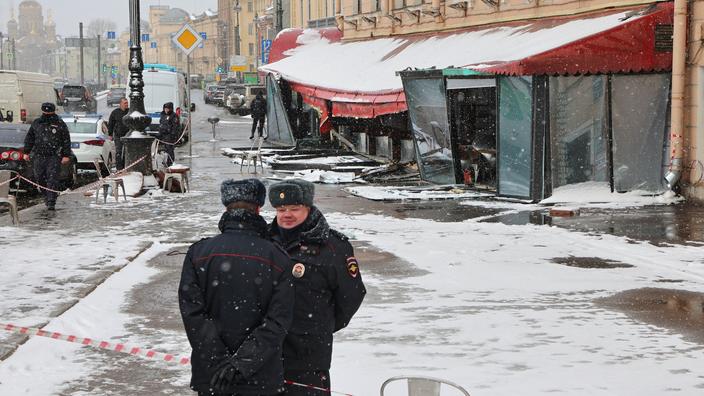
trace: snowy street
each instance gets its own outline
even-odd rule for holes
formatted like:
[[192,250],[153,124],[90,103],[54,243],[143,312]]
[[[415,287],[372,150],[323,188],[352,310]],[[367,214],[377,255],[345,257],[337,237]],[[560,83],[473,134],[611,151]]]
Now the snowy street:
[[[545,220],[546,209],[535,205],[491,201],[469,196],[460,201],[375,202],[352,194],[342,185],[316,184],[316,203],[334,228],[348,235],[353,243],[368,295],[349,327],[336,334],[331,374],[333,390],[357,396],[377,395],[384,379],[399,375],[425,375],[453,381],[474,395],[696,395],[704,393],[704,316],[701,294],[704,290],[703,236],[697,219],[702,209],[677,206],[591,208],[575,218]],[[175,297],[187,245],[218,232],[217,223],[223,209],[218,188],[222,179],[251,177],[221,153],[223,148],[250,146],[249,121],[202,102],[200,91],[195,91],[193,158],[186,158],[187,146],[177,149],[177,162],[192,167],[191,192],[184,194],[157,191],[125,202],[95,203],[94,198],[75,195],[58,198],[56,215],[50,215],[39,205],[20,211],[21,227],[11,226],[7,215],[0,216],[0,322],[154,350],[181,358],[191,355]],[[0,395],[189,395],[190,367],[35,335],[30,337],[0,330]],[[222,119],[214,142],[206,119],[214,114]],[[406,394],[399,383],[389,387],[387,395]],[[263,215],[269,222],[275,214],[267,202]]]

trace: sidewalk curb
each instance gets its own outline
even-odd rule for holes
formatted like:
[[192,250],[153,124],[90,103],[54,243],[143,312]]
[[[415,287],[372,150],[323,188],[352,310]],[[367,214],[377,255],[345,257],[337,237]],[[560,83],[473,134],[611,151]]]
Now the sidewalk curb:
[[[126,261],[121,265],[116,267],[112,270],[106,270],[104,275],[94,284],[80,291],[75,300],[59,308],[50,314],[50,319],[32,326],[40,329],[44,327],[53,319],[60,316],[80,302],[84,298],[90,294],[99,286],[105,282],[109,278],[116,273],[119,272],[139,257],[154,245],[154,241],[149,241],[141,246],[137,252],[133,256],[127,257]],[[16,350],[30,339],[30,335],[21,335],[19,341],[0,356],[0,362],[2,362],[13,355]]]

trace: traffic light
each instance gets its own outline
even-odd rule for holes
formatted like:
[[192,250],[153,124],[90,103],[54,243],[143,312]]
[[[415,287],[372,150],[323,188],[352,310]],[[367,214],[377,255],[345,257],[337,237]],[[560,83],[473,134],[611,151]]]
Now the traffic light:
[[107,72],[107,66],[108,65],[104,64],[102,66],[102,72],[105,73]]

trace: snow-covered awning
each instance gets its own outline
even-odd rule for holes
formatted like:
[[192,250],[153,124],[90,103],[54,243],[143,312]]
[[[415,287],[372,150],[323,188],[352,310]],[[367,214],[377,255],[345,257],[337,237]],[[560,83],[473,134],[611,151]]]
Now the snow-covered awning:
[[519,75],[610,73],[656,71],[669,70],[671,66],[671,41],[664,40],[664,44],[656,40],[657,25],[672,25],[673,7],[671,2],[665,2],[567,17],[559,17],[472,28],[457,32],[384,38],[360,41],[341,41],[339,31],[307,29],[282,32],[276,39],[270,56],[274,62],[260,67],[261,71],[273,73],[292,83],[293,90],[332,102],[333,116],[375,117],[382,114],[395,113],[406,109],[401,79],[395,72],[409,68],[418,69],[461,67],[498,74]]

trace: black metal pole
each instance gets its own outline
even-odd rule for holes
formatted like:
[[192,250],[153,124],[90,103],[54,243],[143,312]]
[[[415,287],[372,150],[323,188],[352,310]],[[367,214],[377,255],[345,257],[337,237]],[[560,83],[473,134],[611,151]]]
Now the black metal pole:
[[121,121],[131,129],[127,136],[121,138],[125,151],[125,167],[136,163],[132,169],[140,172],[147,176],[151,176],[153,172],[152,168],[151,149],[153,138],[143,132],[151,122],[151,117],[146,114],[144,103],[144,95],[143,91],[144,85],[142,72],[144,67],[140,38],[140,0],[130,0],[129,4],[131,41],[129,65],[130,75],[129,83],[130,91],[129,97],[130,101],[130,107],[127,114]]
[[101,62],[101,39],[100,35],[97,35],[97,67],[98,65],[97,77],[98,89],[100,89],[101,83],[101,75],[102,71]]
[[79,24],[79,36],[80,58],[80,79],[81,85],[85,85],[84,80],[84,49],[83,28],[83,24],[81,21]]

